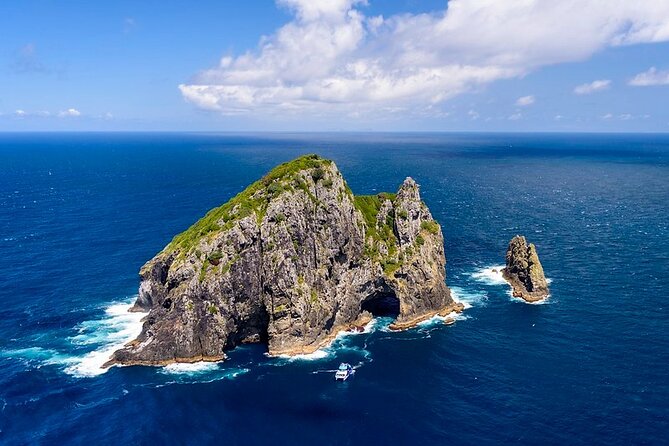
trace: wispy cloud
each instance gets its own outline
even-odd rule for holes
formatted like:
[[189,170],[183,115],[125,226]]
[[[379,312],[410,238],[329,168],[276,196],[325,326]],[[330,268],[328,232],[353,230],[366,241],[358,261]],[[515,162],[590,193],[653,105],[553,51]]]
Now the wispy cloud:
[[428,14],[401,14],[388,17],[366,17],[361,7],[367,0],[277,0],[278,4],[292,11],[293,19],[274,33],[260,39],[259,47],[236,57],[224,57],[216,67],[197,73],[192,82],[178,86],[183,97],[200,108],[226,114],[261,113],[340,115],[375,113],[382,107],[402,107],[415,114],[431,106],[437,112],[441,103],[460,94],[475,90],[497,80],[521,77],[543,66],[583,60],[607,47],[669,40],[669,2],[662,0],[631,2],[624,0],[561,0],[508,1],[478,0],[450,0],[446,10]]
[[648,119],[652,116],[649,114],[634,115],[630,113],[623,113],[616,115],[611,113],[607,113],[599,117],[603,120],[618,120],[625,121],[641,119]]
[[531,105],[535,103],[535,97],[531,95],[527,95],[529,96],[524,96],[520,97],[516,100],[515,105],[522,107],[525,107]]
[[12,116],[16,118],[26,119],[29,118],[75,118],[84,116],[78,109],[74,108],[69,108],[65,110],[59,111],[54,113],[47,110],[30,111],[20,108],[22,109],[17,109],[12,113],[5,116]]
[[629,81],[629,85],[639,87],[648,86],[669,85],[669,70],[663,71],[657,70],[656,67],[651,67],[650,69],[644,72],[638,74],[633,78]]
[[43,110],[33,111],[27,111],[23,109],[16,109],[13,114],[14,117],[23,118],[36,117],[41,118],[45,118],[53,116],[51,112]]
[[579,85],[574,88],[574,93],[578,95],[585,95],[605,90],[611,87],[611,80],[605,79],[600,80],[596,80],[592,82]]

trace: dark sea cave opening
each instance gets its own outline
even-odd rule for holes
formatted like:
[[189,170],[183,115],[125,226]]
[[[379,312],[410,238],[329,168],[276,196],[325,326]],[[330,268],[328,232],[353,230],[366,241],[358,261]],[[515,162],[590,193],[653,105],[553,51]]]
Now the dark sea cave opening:
[[400,314],[400,303],[394,292],[390,291],[385,292],[377,292],[371,295],[364,300],[361,305],[361,310],[370,312],[375,317],[392,317],[394,320]]

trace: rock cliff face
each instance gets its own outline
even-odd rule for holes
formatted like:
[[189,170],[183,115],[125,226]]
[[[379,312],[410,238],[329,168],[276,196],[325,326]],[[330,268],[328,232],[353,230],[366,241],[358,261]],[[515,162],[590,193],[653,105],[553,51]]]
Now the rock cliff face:
[[543,269],[538,257],[535,246],[531,244],[528,245],[524,236],[517,235],[510,241],[506,255],[506,266],[503,271],[504,278],[511,284],[514,296],[519,297],[529,302],[534,302],[547,298],[549,293],[547,282],[545,278]]
[[354,196],[334,163],[314,155],[308,155],[279,166],[224,205],[213,210],[174,240],[141,268],[139,296],[134,307],[135,311],[148,311],[140,337],[114,354],[108,363],[160,365],[173,362],[216,361],[225,358],[225,351],[243,343],[266,342],[271,355],[310,353],[332,340],[338,331],[365,323],[374,314],[394,314],[397,318],[392,328],[403,329],[434,315],[463,310],[462,306],[454,302],[445,283],[445,259],[441,229],[420,197],[418,185],[410,178],[406,179],[396,194],[384,193],[371,196]]

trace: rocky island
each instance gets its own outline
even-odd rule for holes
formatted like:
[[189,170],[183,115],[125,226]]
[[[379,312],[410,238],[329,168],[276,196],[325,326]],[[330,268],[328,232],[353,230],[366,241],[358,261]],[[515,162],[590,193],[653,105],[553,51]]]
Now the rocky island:
[[218,361],[225,358],[225,351],[244,343],[266,342],[270,355],[290,355],[310,353],[330,342],[338,332],[364,325],[374,315],[391,315],[396,318],[391,328],[404,329],[433,316],[462,311],[462,305],[454,301],[445,282],[445,255],[441,229],[420,197],[419,187],[413,179],[407,178],[396,193],[355,196],[332,161],[308,155],[278,166],[222,206],[211,210],[190,228],[178,235],[159,253],[141,268],[139,295],[133,310],[147,312],[140,336],[115,353],[105,366],[120,364],[162,365],[175,362]]
[[536,248],[533,244],[528,244],[524,236],[517,235],[510,241],[506,255],[506,267],[501,271],[505,280],[511,285],[513,296],[520,298],[528,302],[535,302],[540,301],[548,297],[549,292],[547,283],[542,266],[539,260]]

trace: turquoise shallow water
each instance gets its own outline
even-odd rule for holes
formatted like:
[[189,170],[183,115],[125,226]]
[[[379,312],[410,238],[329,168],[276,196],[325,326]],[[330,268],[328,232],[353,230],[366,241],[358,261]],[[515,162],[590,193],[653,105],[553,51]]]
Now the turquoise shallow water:
[[[405,444],[418,441],[455,444],[661,444],[669,428],[669,317],[666,302],[669,285],[669,137],[654,135],[309,134],[222,135],[216,134],[0,134],[0,366],[0,444],[361,444]],[[227,200],[276,164],[310,151],[335,160],[355,193],[394,191],[409,174],[421,184],[424,199],[444,229],[448,283],[469,308],[453,326],[435,321],[399,334],[387,331],[388,319],[377,320],[364,334],[339,338],[331,348],[302,359],[267,358],[261,345],[233,350],[227,363],[165,368],[114,368],[101,374],[98,366],[112,349],[137,333],[138,317],[124,312],[137,290],[139,266],[209,209]],[[535,242],[551,284],[552,296],[545,305],[528,305],[514,300],[489,269],[503,262],[506,243],[518,232]],[[356,377],[342,384],[333,383],[332,370],[343,360],[357,366]]]

